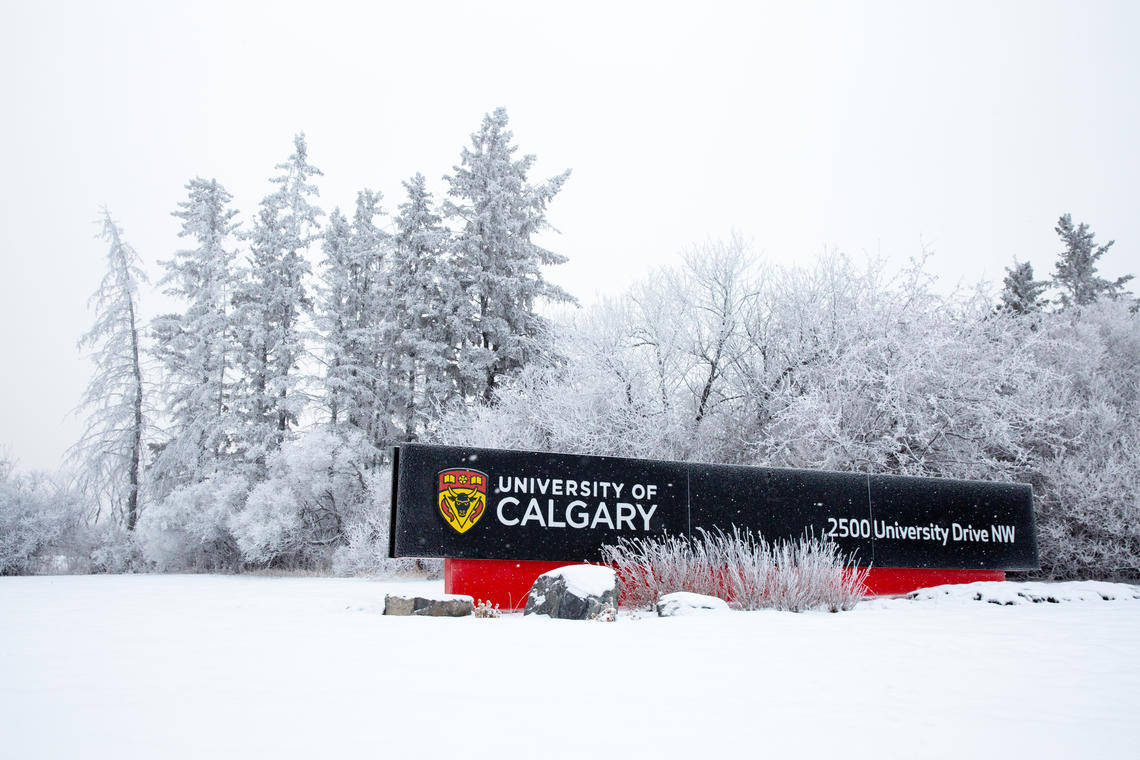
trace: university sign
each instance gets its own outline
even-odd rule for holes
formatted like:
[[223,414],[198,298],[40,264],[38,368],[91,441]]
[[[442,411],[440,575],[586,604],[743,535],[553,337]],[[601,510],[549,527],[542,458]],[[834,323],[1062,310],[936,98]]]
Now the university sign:
[[797,538],[807,532],[833,540],[858,563],[879,568],[926,568],[999,571],[1036,569],[1038,564],[1031,489],[1029,485],[674,462],[409,444],[395,448],[390,553],[394,557],[442,557],[460,560],[542,561],[563,563],[601,560],[600,547],[627,538],[667,534],[692,535],[698,530],[749,528],[768,539]]

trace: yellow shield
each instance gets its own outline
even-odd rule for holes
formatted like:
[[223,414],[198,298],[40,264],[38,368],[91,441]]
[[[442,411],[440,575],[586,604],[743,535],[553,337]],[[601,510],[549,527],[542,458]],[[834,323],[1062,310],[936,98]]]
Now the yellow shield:
[[450,469],[439,473],[438,488],[438,502],[441,515],[453,529],[460,533],[464,533],[476,523],[485,511],[486,497],[487,475],[479,471],[467,469]]

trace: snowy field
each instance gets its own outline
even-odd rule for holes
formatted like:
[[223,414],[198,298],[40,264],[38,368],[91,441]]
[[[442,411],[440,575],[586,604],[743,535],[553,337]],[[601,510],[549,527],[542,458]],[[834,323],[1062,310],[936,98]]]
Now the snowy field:
[[1010,606],[974,601],[977,589],[930,593],[926,599],[869,601],[848,613],[731,612],[671,619],[621,617],[617,623],[581,623],[507,614],[499,619],[394,618],[381,616],[385,592],[441,592],[443,583],[215,576],[0,577],[0,758],[451,757],[1136,757],[1135,722],[1140,706],[1140,603],[1132,586],[1084,585],[1061,588],[1069,602],[1031,604],[1013,584],[985,584],[980,593]]

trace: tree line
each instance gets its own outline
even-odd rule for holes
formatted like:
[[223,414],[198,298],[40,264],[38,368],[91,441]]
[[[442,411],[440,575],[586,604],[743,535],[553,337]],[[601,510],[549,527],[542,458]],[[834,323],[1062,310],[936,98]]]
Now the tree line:
[[[572,297],[544,279],[543,268],[566,260],[534,242],[547,225],[546,210],[570,173],[535,182],[529,177],[536,156],[518,154],[505,109],[487,114],[448,176],[444,198],[435,199],[421,173],[403,182],[405,197],[389,215],[380,193],[363,188],[350,212],[321,209],[317,182],[322,173],[311,161],[303,134],[269,181],[272,189],[244,224],[229,192],[217,179],[191,178],[175,214],[188,245],[163,262],[159,285],[182,309],[147,321],[140,316],[139,291],[145,277],[139,257],[106,210],[101,235],[107,245],[107,274],[92,300],[97,321],[79,343],[95,360],[95,372],[83,399],[89,426],[70,456],[79,466],[72,502],[89,505],[76,520],[95,534],[80,551],[59,551],[54,556],[105,554],[97,568],[228,569],[250,566],[326,567],[354,541],[362,561],[373,562],[384,547],[386,530],[376,506],[389,447],[418,438],[441,410],[492,399],[501,382],[549,348],[551,326],[536,310],[539,301],[570,302]],[[45,536],[43,554],[59,540],[40,526],[30,534]]]
[[437,202],[421,174],[404,182],[405,198],[388,215],[377,192],[362,189],[350,214],[319,208],[316,169],[301,135],[251,220],[243,225],[229,193],[217,180],[193,179],[175,213],[188,245],[163,263],[160,285],[182,308],[144,321],[137,304],[143,268],[117,225],[106,213],[107,275],[94,297],[97,321],[81,343],[97,361],[85,398],[91,424],[72,454],[83,465],[73,486],[0,468],[0,572],[59,570],[306,568],[346,573],[400,568],[386,559],[389,446],[411,440],[626,456],[1028,482],[1034,486],[1043,568],[1046,577],[1140,577],[1140,334],[1128,276],[1107,281],[1097,268],[1114,243],[1098,245],[1088,225],[1059,218],[1057,262],[1049,279],[1037,280],[1031,264],[1013,261],[1000,292],[939,293],[921,258],[899,271],[833,254],[804,267],[766,266],[739,237],[691,247],[680,265],[657,270],[625,294],[550,322],[536,310],[540,302],[571,303],[571,296],[544,280],[543,268],[565,260],[533,242],[569,171],[539,183],[528,179],[535,157],[518,155],[502,109],[487,115],[446,182],[446,197]]
[[1131,276],[1109,281],[1098,275],[1098,262],[1113,244],[1098,246],[1090,229],[1065,215],[1058,222],[1059,249],[1053,277],[1038,281],[1030,264],[1013,262],[997,295],[984,288],[948,295],[938,292],[922,257],[900,271],[834,254],[800,267],[765,266],[739,238],[692,247],[681,265],[659,270],[625,296],[579,313],[563,326],[558,353],[523,369],[496,393],[496,404],[478,404],[441,420],[435,435],[443,442],[611,455],[1030,483],[1034,488],[1042,576],[1056,578],[1140,578],[1140,321],[1137,301],[1124,289]]

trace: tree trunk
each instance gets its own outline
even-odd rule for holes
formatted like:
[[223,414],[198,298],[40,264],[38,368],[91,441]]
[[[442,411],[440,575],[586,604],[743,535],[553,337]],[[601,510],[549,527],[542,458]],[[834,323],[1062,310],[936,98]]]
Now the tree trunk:
[[130,454],[129,471],[129,487],[126,518],[126,527],[128,531],[133,531],[137,523],[139,507],[139,488],[142,447],[142,398],[143,392],[138,340],[134,306],[131,302],[129,307],[132,356],[132,366],[135,389],[132,445]]

